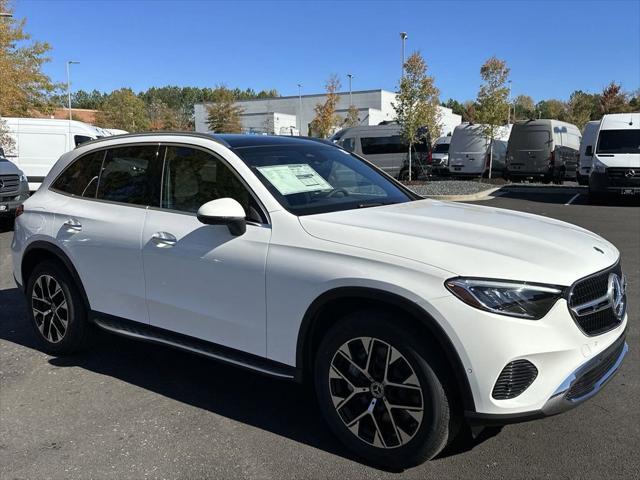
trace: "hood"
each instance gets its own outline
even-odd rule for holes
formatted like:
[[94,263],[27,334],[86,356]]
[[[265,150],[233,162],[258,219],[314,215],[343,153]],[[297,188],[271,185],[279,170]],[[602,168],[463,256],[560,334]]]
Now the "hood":
[[596,154],[595,158],[608,167],[612,167],[637,169],[640,168],[640,154]]
[[22,172],[12,161],[0,159],[0,175],[22,175]]
[[453,275],[530,281],[567,286],[580,278],[610,266],[618,260],[619,253],[613,245],[597,235],[577,226],[540,216],[496,208],[431,200],[421,200],[413,202],[300,217],[301,226],[311,235],[318,238],[410,259],[448,271]]

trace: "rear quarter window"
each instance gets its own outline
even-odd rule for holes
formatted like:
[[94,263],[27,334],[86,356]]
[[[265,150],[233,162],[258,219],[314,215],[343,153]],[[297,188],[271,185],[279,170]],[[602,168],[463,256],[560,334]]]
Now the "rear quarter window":
[[64,193],[80,197],[90,198],[94,198],[96,194],[101,166],[105,155],[105,150],[90,153],[80,157],[70,164],[54,182],[51,188]]

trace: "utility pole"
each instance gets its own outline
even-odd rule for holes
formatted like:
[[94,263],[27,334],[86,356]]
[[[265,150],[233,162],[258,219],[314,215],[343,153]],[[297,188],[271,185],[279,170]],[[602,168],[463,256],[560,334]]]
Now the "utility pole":
[[70,64],[78,64],[81,62],[75,61],[66,61],[67,84],[68,103],[69,123],[68,127],[69,133],[69,149],[72,145],[71,138],[71,122],[72,118],[71,103],[71,92],[70,69]]
[[[511,120],[511,97],[512,81],[508,80],[509,89],[508,100],[508,107],[507,126],[510,122]],[[515,104],[514,107],[514,112],[513,110],[514,116],[514,122],[515,120]]]
[[402,58],[402,77],[404,77],[404,73],[405,55],[405,43],[408,36],[406,32],[400,32],[400,36],[402,44],[402,54],[401,52]]
[[302,105],[301,92],[302,84],[298,82],[297,87],[298,85],[299,101],[298,115],[299,119],[299,134],[301,137],[302,133],[302,128],[303,124],[302,119]]
[[353,105],[352,100],[352,78],[355,76],[352,74],[348,73],[347,75],[349,79],[349,105],[350,107]]

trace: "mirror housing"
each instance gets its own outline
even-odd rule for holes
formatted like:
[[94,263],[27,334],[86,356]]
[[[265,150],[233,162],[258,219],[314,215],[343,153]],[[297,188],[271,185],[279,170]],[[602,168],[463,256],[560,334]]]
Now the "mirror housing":
[[585,154],[587,156],[593,156],[593,149],[592,145],[588,145],[587,147],[586,145]]
[[239,202],[231,198],[222,198],[207,202],[198,209],[197,214],[197,219],[202,223],[208,225],[226,225],[233,236],[240,236],[246,232],[246,214],[243,208]]

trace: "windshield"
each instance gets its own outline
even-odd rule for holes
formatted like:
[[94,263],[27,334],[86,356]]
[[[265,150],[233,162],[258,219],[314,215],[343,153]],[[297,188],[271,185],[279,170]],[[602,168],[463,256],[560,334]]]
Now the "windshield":
[[359,158],[341,149],[320,144],[302,144],[235,148],[236,152],[253,171],[284,208],[296,215],[305,215],[406,202],[414,199],[400,187]]
[[623,130],[604,130],[600,131],[598,144],[597,153],[622,154],[640,154],[640,129],[627,129]]
[[448,153],[450,144],[446,143],[436,144],[435,146],[432,153]]

